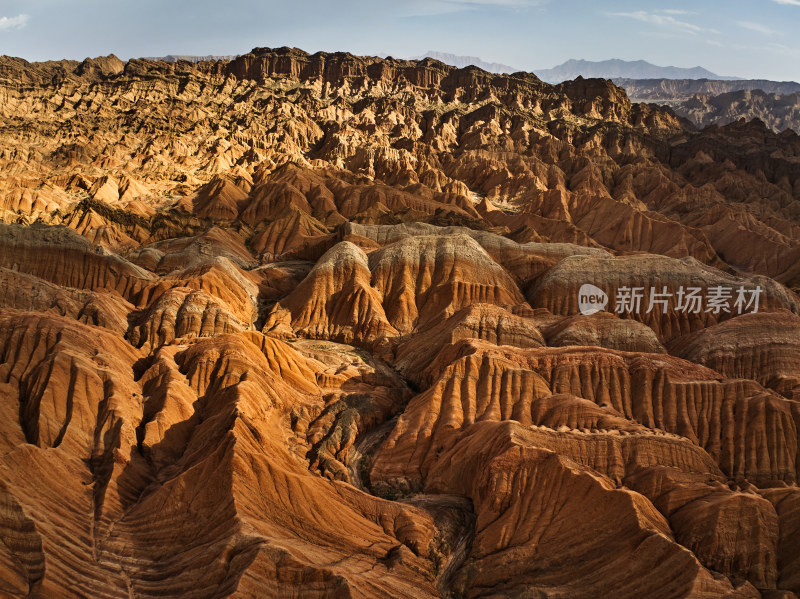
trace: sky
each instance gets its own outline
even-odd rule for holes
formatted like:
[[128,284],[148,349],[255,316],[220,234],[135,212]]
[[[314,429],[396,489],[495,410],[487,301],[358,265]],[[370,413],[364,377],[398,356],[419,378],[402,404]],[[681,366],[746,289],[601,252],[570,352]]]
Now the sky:
[[228,55],[245,53],[255,47],[293,46],[308,51],[348,51],[355,54],[407,58],[430,50],[473,56],[525,70],[547,69],[570,59],[603,60],[613,58],[648,61],[661,66],[704,67],[722,76],[800,81],[800,0],[666,0],[659,2],[647,0],[359,0],[266,1],[237,0],[0,0],[0,53],[32,60],[79,59],[113,53],[122,58],[168,55]]

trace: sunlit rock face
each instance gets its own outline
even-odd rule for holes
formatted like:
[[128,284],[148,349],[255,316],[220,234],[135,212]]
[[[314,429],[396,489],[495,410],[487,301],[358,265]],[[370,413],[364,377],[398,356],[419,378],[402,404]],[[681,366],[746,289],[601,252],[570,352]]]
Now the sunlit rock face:
[[426,59],[418,62],[261,48],[231,61],[195,63],[105,59],[36,63],[0,57],[0,594],[4,597],[615,597],[790,598],[800,593],[800,299],[800,141],[794,134],[774,134],[756,122],[697,131],[665,109],[633,103],[610,81],[580,79],[551,87],[530,74],[496,75]]

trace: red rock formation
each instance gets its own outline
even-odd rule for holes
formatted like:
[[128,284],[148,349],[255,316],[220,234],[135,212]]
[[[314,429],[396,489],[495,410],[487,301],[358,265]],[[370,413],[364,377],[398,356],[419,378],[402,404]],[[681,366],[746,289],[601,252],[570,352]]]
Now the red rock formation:
[[152,349],[181,337],[212,337],[227,333],[243,331],[246,327],[212,297],[201,291],[193,291],[187,288],[178,287],[170,289],[159,296],[148,308],[138,315],[132,315],[133,321],[127,336],[131,344],[137,347],[148,345]]
[[143,289],[155,279],[152,274],[101,248],[92,247],[85,239],[67,229],[46,227],[28,227],[0,225],[0,266],[39,277],[57,285],[93,291],[98,290],[113,291],[135,303]]
[[[592,348],[577,348],[512,350],[472,340],[461,342],[441,352],[429,367],[435,383],[411,402],[385,446],[380,459],[392,461],[399,456],[407,478],[419,479],[425,472],[441,436],[483,420],[514,420],[526,425],[541,424],[533,418],[543,413],[535,403],[552,395],[570,394],[612,409],[611,413],[650,428],[677,434],[705,450],[728,476],[763,483],[777,479],[794,483],[798,477],[797,432],[798,406],[750,381],[722,380],[713,371],[661,354],[632,354]],[[577,420],[567,411],[564,416],[582,424],[576,428],[592,430],[586,423],[599,422],[593,412]],[[705,414],[702,419],[693,414]]]
[[691,549],[705,566],[734,578],[745,578],[758,588],[771,588],[776,584],[779,525],[778,517],[771,503],[755,493],[752,487],[741,490],[731,489],[711,477],[685,473],[668,468],[659,467],[640,471],[625,479],[627,485],[650,499],[658,510],[668,518],[677,541]]
[[[543,276],[527,295],[532,306],[546,308],[556,314],[568,315],[579,313],[579,288],[586,283],[592,284],[604,291],[609,297],[608,311],[637,320],[651,327],[661,341],[667,341],[712,325],[736,315],[738,310],[735,304],[738,289],[753,290],[760,287],[758,311],[788,310],[800,314],[800,306],[796,295],[774,281],[764,277],[739,278],[705,266],[690,258],[678,260],[668,258],[638,255],[612,258],[589,256],[574,256],[563,260]],[[710,310],[706,299],[712,289],[720,287],[730,290],[726,309]],[[686,294],[690,288],[698,288],[697,296],[703,298],[697,308],[685,300],[681,307],[678,294],[682,287]],[[629,290],[638,289],[639,303],[634,305],[617,300],[622,288]],[[667,300],[666,309],[663,304],[649,301],[653,292]],[[751,311],[755,308],[742,304],[742,312]],[[747,294],[744,299],[749,302],[751,295]]]
[[715,370],[726,377],[752,379],[790,398],[800,399],[800,331],[800,317],[786,312],[746,314],[678,339],[670,347],[672,353]]
[[[674,542],[666,521],[645,497],[625,489],[617,489],[612,481],[564,456],[530,442],[532,433],[515,423],[477,423],[469,436],[442,452],[440,466],[430,472],[427,492],[454,492],[471,497],[477,514],[474,549],[456,581],[456,588],[473,595],[475,589],[490,585],[500,594],[509,595],[525,590],[553,592],[576,597],[591,597],[603,592],[629,596],[669,597],[680,596],[723,596],[734,591],[727,580],[717,580],[691,554]],[[618,562],[620,554],[628,556],[624,563]],[[637,549],[625,548],[631,542]]]
[[[800,403],[799,138],[743,122],[697,131],[668,111],[632,102],[611,82],[581,79],[551,87],[530,74],[497,75],[438,63],[260,48],[230,61],[176,62],[107,58],[37,63],[0,56],[0,532],[0,595],[12,597],[463,597],[779,598],[800,594]],[[675,295],[679,288],[762,287],[758,312],[680,310],[673,296],[664,309],[617,312],[617,293],[625,288],[664,290]],[[610,296],[605,312],[581,315],[577,291],[590,282]]]
[[278,335],[291,335],[298,330],[312,338],[325,338],[348,343],[372,343],[381,338],[398,334],[388,320],[381,303],[381,295],[370,285],[371,276],[366,256],[358,247],[347,241],[336,245],[322,257],[303,282],[284,300],[275,306],[263,329]]
[[554,347],[571,346],[596,346],[628,352],[659,353],[666,352],[652,329],[637,321],[618,318],[611,314],[601,312],[588,316],[578,315],[565,318],[561,320],[556,324],[546,329],[547,339],[547,344]]

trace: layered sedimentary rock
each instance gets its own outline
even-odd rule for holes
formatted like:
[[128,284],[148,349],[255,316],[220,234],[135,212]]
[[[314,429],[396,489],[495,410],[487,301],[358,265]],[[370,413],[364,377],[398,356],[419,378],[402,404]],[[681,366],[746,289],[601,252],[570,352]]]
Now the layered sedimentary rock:
[[790,398],[798,399],[800,390],[799,368],[797,363],[800,320],[795,314],[783,312],[746,314],[676,340],[670,349],[675,354],[707,366],[728,377],[754,379]]
[[508,345],[521,348],[540,347],[545,344],[544,338],[535,320],[530,317],[535,314],[528,310],[516,314],[500,307],[488,304],[474,304],[460,310],[447,319],[421,329],[414,335],[398,342],[393,361],[397,369],[411,379],[417,381],[427,380],[424,374],[433,357],[438,355],[449,346],[463,339],[482,339],[498,345]]
[[[606,293],[609,299],[608,309],[621,317],[637,320],[649,326],[663,342],[726,320],[740,314],[781,310],[800,313],[800,306],[796,295],[771,279],[764,277],[742,278],[701,264],[690,258],[680,260],[659,256],[638,255],[619,257],[576,256],[563,260],[541,277],[528,293],[531,306],[545,308],[556,314],[571,315],[579,312],[579,291],[584,284],[591,284]],[[723,298],[718,307],[708,300],[714,293]],[[689,299],[692,288],[696,290],[693,294],[695,300]],[[755,290],[758,301],[757,307],[754,297]]]
[[649,498],[668,519],[678,541],[691,549],[703,561],[715,570],[736,578],[745,578],[758,587],[772,586],[776,583],[777,569],[779,526],[778,516],[771,503],[763,498],[749,485],[732,489],[712,477],[687,473],[660,466],[639,471],[625,479],[626,485]]
[[132,316],[133,321],[128,332],[128,338],[133,346],[140,347],[147,344],[151,347],[157,347],[168,343],[177,338],[190,336],[209,337],[240,331],[245,328],[241,322],[212,297],[203,292],[177,287],[169,290],[162,294],[143,312]]
[[612,315],[605,312],[599,312],[592,315],[576,315],[562,319],[554,325],[546,329],[548,340],[547,344],[555,347],[568,346],[596,346],[630,352],[660,353],[665,351],[653,329],[635,320],[616,318]]
[[[590,597],[606,593],[624,596],[671,597],[758,596],[758,591],[748,582],[736,589],[725,579],[717,579],[690,553],[675,542],[665,519],[644,496],[616,487],[609,479],[564,456],[529,443],[519,425],[483,423],[441,457],[449,466],[431,471],[428,484],[431,491],[453,491],[471,497],[478,513],[474,543],[482,549],[474,550],[456,582],[457,588],[470,589],[492,586],[499,594],[512,595],[522,592],[554,593],[561,596]],[[575,564],[567,571],[558,564],[564,562]],[[617,561],[624,553],[630,556],[624,563]],[[625,547],[629,542],[637,548],[633,551]],[[584,533],[586,528],[593,530],[591,536]]]
[[[757,122],[697,130],[665,109],[633,103],[611,82],[585,79],[549,86],[530,74],[498,75],[438,63],[260,48],[230,61],[121,61],[115,57],[43,63],[0,57],[0,555],[0,595],[12,597],[554,597],[789,598],[800,592],[799,426],[800,143],[793,134],[776,135]],[[681,290],[694,289],[703,306],[687,306]]]
[[[594,348],[530,349],[513,351],[477,341],[463,341],[440,354],[430,367],[437,381],[410,404],[387,442],[386,450],[393,455],[408,456],[401,460],[409,478],[419,478],[427,470],[426,462],[436,450],[438,437],[483,420],[510,420],[537,426],[538,402],[553,395],[567,394],[586,399],[611,412],[608,414],[681,436],[704,449],[727,475],[763,483],[778,479],[793,483],[798,479],[797,442],[797,405],[751,381],[725,380],[706,368],[659,354],[634,354]],[[589,408],[585,420],[570,418],[574,429],[606,429],[598,423],[604,422]],[[551,423],[551,427],[567,426],[567,421]]]
[[84,238],[65,228],[43,227],[28,227],[0,225],[0,249],[0,265],[11,270],[33,275],[60,286],[89,290],[113,290],[123,297],[135,302],[143,289],[155,279],[152,273],[98,247],[94,247]]
[[45,312],[66,316],[87,324],[97,325],[122,334],[128,327],[127,317],[133,306],[122,298],[114,294],[64,288],[29,274],[0,267],[0,308],[13,308],[24,311]]
[[265,325],[265,330],[293,335],[293,331],[298,330],[313,338],[326,338],[347,343],[354,342],[369,343],[387,335],[398,334],[389,322],[383,309],[381,296],[371,285],[371,275],[366,255],[361,249],[349,242],[341,242],[328,251],[317,263],[300,285],[284,300],[275,306]]

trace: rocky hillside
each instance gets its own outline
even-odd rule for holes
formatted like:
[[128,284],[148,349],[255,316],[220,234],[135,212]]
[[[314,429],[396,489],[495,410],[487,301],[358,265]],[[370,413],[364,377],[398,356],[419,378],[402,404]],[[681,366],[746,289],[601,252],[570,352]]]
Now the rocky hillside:
[[704,80],[647,80],[615,79],[614,82],[624,88],[633,101],[653,102],[670,107],[680,116],[688,119],[696,126],[701,128],[710,125],[725,125],[741,119],[748,121],[759,119],[777,133],[789,129],[800,132],[800,84],[793,82],[779,82],[759,80],[726,81]]
[[[800,137],[751,121],[699,131],[667,109],[633,102],[610,81],[578,79],[552,87],[530,74],[498,75],[426,59],[418,62],[261,48],[230,61],[89,60],[36,63],[0,58],[0,499],[0,595],[11,597],[512,597],[795,597],[800,591],[800,298]],[[581,314],[586,283],[608,295],[607,311]],[[626,293],[655,289],[664,303],[626,307]],[[683,289],[706,301],[700,310],[687,309]]]
[[711,125],[724,125],[740,119],[748,120],[759,119],[775,132],[779,132],[790,129],[800,133],[800,93],[796,93],[784,95],[768,94],[760,90],[746,90],[722,94],[717,96],[707,96],[697,95],[673,107],[676,113],[687,118],[700,127]]
[[686,100],[696,95],[719,95],[734,92],[750,90],[760,90],[769,94],[784,95],[800,92],[800,83],[790,81],[784,82],[765,80],[727,80],[705,79],[636,79],[612,78],[615,83],[624,88],[631,98],[643,101],[676,100]]

